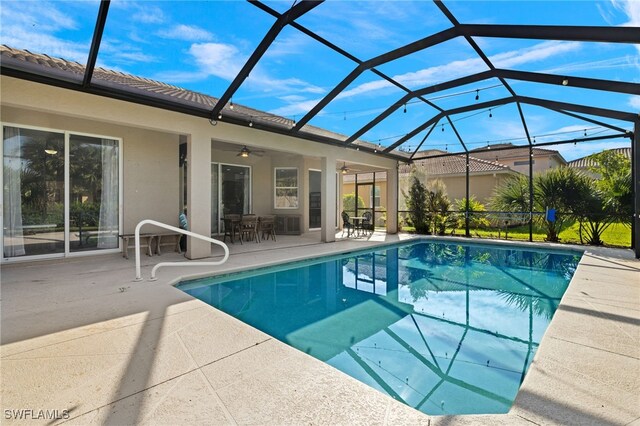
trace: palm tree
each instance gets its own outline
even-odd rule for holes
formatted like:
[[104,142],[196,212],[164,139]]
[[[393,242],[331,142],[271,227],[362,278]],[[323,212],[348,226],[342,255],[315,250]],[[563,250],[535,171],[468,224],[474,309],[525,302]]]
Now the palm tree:
[[549,208],[553,208],[562,213],[556,215],[556,221],[550,221],[543,217],[540,221],[547,232],[547,241],[559,242],[559,233],[575,221],[581,203],[590,193],[592,184],[591,179],[581,172],[569,167],[554,168],[534,176],[534,207],[539,211],[545,211]]

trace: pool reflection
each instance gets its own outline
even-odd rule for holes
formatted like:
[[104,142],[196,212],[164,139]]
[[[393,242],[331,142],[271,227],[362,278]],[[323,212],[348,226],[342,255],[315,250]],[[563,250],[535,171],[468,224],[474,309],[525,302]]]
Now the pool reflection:
[[268,271],[259,275],[244,274],[187,283],[181,287],[190,294],[394,397],[399,400],[428,414],[504,413],[508,411],[546,328],[559,303],[579,259],[577,255],[436,243],[418,243],[370,253]]

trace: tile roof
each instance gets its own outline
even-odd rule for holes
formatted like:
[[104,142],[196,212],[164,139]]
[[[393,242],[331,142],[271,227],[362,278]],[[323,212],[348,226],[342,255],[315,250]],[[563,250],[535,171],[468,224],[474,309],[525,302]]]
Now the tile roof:
[[[200,111],[205,115],[218,102],[218,98],[158,81],[112,70],[96,67],[92,79],[92,85],[104,88],[109,88],[153,98],[161,101],[177,103]],[[86,66],[80,63],[52,57],[45,54],[38,54],[25,50],[16,49],[5,45],[0,45],[0,58],[4,64],[9,63],[19,69],[24,69],[72,83],[78,84],[82,83]],[[226,105],[221,114],[259,123],[264,122],[288,130],[296,124],[293,120],[234,103],[233,111]],[[309,125],[304,125],[301,130],[307,133],[337,141],[346,141],[347,136]],[[358,140],[353,143],[354,149],[358,146],[375,149],[377,145],[362,140]],[[399,157],[409,158],[408,154],[395,150],[393,154]]]
[[[112,87],[116,86],[122,89],[132,89],[167,98],[175,99],[187,104],[209,110],[217,103],[218,99],[214,97],[158,81],[107,69],[96,66],[92,80],[92,84],[106,84]],[[0,49],[0,56],[3,61],[15,60],[39,66],[43,69],[48,69],[57,73],[65,73],[70,80],[81,82],[84,76],[85,65],[60,58],[51,57],[45,54],[38,54],[25,50],[21,50],[2,45]],[[234,105],[234,113],[291,126],[293,125],[293,121],[285,118],[239,105]]]
[[[466,161],[465,156],[461,155],[432,158],[428,158],[414,161],[414,165],[422,166],[427,175],[441,175],[462,174],[466,173]],[[507,166],[500,163],[470,156],[469,159],[470,169],[470,173],[508,172],[513,171]],[[400,166],[400,172],[409,172],[411,166],[405,165]],[[445,154],[443,151],[428,151],[436,156],[439,153]]]
[[[494,144],[489,147],[485,147],[474,149],[470,151],[476,158],[490,159],[498,161],[513,158],[528,157],[529,153],[529,146],[517,146],[510,143],[505,143],[503,144]],[[550,156],[557,155],[565,164],[566,162],[562,156],[557,150],[553,150],[534,147],[533,150],[534,157],[541,156]]]
[[[577,168],[586,168],[594,165],[597,163],[589,156],[584,156],[586,157],[579,158],[571,161],[566,164],[570,167]],[[617,148],[606,150],[604,151],[611,151],[620,154],[624,155],[627,159],[631,160],[631,147],[626,147],[624,148]]]

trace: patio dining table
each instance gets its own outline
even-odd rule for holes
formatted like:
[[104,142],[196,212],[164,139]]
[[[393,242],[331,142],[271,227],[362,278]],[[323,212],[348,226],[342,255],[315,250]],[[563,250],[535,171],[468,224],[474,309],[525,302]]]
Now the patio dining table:
[[351,219],[353,222],[355,232],[358,237],[361,233],[362,229],[362,222],[367,218],[363,216],[352,216]]

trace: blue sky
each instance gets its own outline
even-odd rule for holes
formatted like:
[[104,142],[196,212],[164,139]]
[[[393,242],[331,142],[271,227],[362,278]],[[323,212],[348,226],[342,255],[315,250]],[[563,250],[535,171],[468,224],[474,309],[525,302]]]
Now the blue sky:
[[[97,65],[220,97],[275,19],[245,1],[114,1],[111,5]],[[354,68],[356,64],[288,26],[284,29],[232,100],[261,110],[299,119]],[[326,1],[297,21],[363,61],[452,26],[431,1]],[[530,40],[475,38],[496,67],[573,76],[640,82],[640,45]],[[98,1],[2,1],[0,36],[2,44],[85,63],[99,5]],[[443,2],[461,23],[640,26],[640,1],[605,0],[601,1],[454,1]],[[488,69],[463,38],[457,38],[377,68],[412,90]],[[309,123],[349,136],[404,94],[368,70]],[[522,145],[526,142],[517,109],[514,104],[451,117],[468,147],[472,148],[507,141]],[[517,94],[633,112],[640,112],[640,96],[509,81]],[[598,126],[537,107],[522,106],[531,133],[539,142],[613,133]],[[420,102],[410,102],[362,137],[386,147],[437,113],[435,109]],[[481,102],[503,97],[508,93],[496,80],[488,80],[428,96],[432,102],[445,110],[473,103],[478,92]],[[607,147],[629,146],[628,138],[608,142],[558,146],[567,161]],[[454,152],[462,149],[447,122],[433,132],[425,146]],[[288,9],[293,2],[268,1],[268,5],[281,13]],[[414,148],[425,135],[424,131],[406,145]],[[612,124],[630,129],[630,123],[608,121]]]

